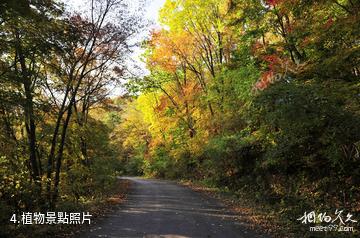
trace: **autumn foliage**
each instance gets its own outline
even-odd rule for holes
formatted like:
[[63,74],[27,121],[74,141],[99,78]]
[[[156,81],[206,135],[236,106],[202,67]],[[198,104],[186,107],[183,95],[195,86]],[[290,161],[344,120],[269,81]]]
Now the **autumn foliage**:
[[[316,1],[282,0],[253,1],[247,0],[167,0],[159,13],[161,28],[150,32],[143,44],[143,59],[148,72],[140,77],[132,73],[133,67],[129,67],[133,38],[145,24],[140,24],[142,16],[130,16],[121,0],[93,1],[93,17],[78,13],[67,16],[55,1],[19,1],[19,5],[6,1],[0,2],[0,154],[0,236],[21,237],[21,228],[8,222],[11,213],[22,210],[73,209],[103,198],[105,191],[111,189],[117,175],[144,175],[150,177],[195,181],[228,193],[242,201],[250,201],[265,211],[267,223],[278,224],[277,237],[315,237],[308,228],[295,219],[312,210],[333,212],[337,209],[357,214],[360,206],[360,93],[359,89],[360,71],[360,2],[353,0]],[[110,98],[110,89],[121,84],[122,96]],[[351,233],[332,232],[316,234],[331,237],[346,237]]]
[[[144,126],[126,141],[135,160],[142,162],[136,170],[150,176],[194,180],[232,192],[270,206],[274,214],[279,213],[290,225],[285,234],[312,236],[293,222],[294,217],[303,214],[304,209],[318,209],[345,208],[355,213],[360,193],[357,183],[359,179],[360,106],[356,98],[359,79],[359,49],[355,39],[359,37],[359,4],[354,1],[295,1],[291,0],[273,1],[167,1],[161,11],[160,21],[166,26],[152,34],[146,46],[145,58],[151,75],[131,82],[140,89],[139,96],[128,105],[136,108],[130,120]],[[146,142],[139,143],[135,134],[146,135]],[[143,122],[139,123],[139,114]],[[125,125],[132,124],[128,120]]]

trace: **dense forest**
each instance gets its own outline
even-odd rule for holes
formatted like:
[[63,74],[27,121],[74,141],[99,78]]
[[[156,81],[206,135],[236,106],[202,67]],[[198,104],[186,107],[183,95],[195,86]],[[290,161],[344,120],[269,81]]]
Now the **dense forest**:
[[[149,72],[140,78],[129,73],[127,59],[131,51],[132,37],[142,31],[146,25],[140,16],[140,10],[133,14],[122,0],[105,0],[91,1],[88,14],[68,14],[58,1],[0,0],[0,213],[1,225],[8,223],[12,213],[37,209],[52,209],[72,202],[81,203],[102,196],[104,190],[111,188],[118,175],[138,175],[170,179],[185,179],[228,190],[235,194],[249,194],[256,202],[269,204],[290,223],[300,223],[295,220],[308,210],[341,209],[358,214],[360,208],[360,0],[323,0],[315,1],[293,0],[167,0],[160,13],[161,28],[154,29],[142,44],[144,51],[142,58]],[[121,83],[125,92],[119,97],[110,96],[110,88]]]
[[106,190],[112,189],[119,167],[119,148],[111,139],[113,128],[118,119],[119,106],[109,99],[110,89],[119,84],[121,79],[127,74],[126,61],[132,48],[133,36],[142,31],[144,26],[139,15],[142,11],[134,12],[121,0],[89,1],[86,9],[80,13],[66,11],[63,2],[50,0],[28,1],[1,0],[0,8],[0,147],[0,236],[8,235],[9,230],[18,228],[10,220],[13,214],[20,216],[22,212],[36,212],[53,211],[58,208],[62,211],[79,211],[78,204],[101,198]]

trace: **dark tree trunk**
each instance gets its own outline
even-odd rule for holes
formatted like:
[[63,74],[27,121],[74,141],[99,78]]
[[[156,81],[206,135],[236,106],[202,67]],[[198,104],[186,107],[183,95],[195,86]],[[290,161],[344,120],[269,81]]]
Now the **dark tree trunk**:
[[20,65],[21,71],[21,82],[22,82],[25,94],[25,101],[23,106],[25,115],[25,125],[27,133],[28,146],[29,154],[29,160],[31,167],[31,175],[37,185],[41,186],[41,182],[39,170],[39,164],[37,160],[36,136],[36,130],[33,99],[31,83],[31,78],[28,71],[25,58],[20,41],[19,33],[16,30],[16,51]]

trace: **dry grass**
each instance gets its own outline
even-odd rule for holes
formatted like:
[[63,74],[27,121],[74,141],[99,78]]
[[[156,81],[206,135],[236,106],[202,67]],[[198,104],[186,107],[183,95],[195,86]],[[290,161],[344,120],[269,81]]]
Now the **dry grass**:
[[262,207],[247,198],[240,199],[235,197],[232,193],[225,193],[216,188],[210,188],[200,184],[187,181],[185,182],[180,182],[180,184],[184,185],[191,188],[193,190],[199,192],[204,193],[211,197],[219,199],[222,203],[226,205],[229,209],[237,214],[236,220],[244,226],[259,233],[267,234],[275,238],[279,237],[284,238],[291,238],[295,236],[286,232],[282,226],[282,222],[273,214],[269,212],[269,210]]

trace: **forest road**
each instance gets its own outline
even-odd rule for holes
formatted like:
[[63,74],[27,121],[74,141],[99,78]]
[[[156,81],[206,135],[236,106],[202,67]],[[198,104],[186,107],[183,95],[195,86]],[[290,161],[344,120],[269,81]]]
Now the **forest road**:
[[199,237],[210,238],[246,238],[269,237],[265,235],[261,235],[247,229],[244,224],[236,220],[237,215],[231,211],[217,200],[183,186],[177,184],[173,182],[151,179],[125,177],[121,179],[127,179],[131,181],[130,190],[125,203],[117,207],[114,211],[103,218],[90,230],[79,236],[82,237],[107,237],[111,238],[120,237],[173,238]]

